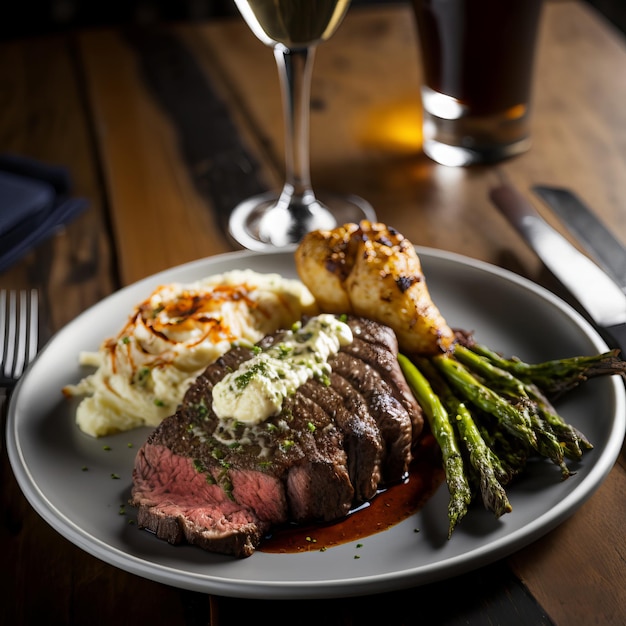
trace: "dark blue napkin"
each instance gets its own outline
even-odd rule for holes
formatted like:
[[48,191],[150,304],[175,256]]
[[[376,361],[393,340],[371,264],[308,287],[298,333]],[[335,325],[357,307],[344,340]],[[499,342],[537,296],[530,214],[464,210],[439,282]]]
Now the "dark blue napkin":
[[61,167],[48,165],[25,157],[5,154],[0,156],[0,272],[4,271],[37,245],[55,233],[58,228],[68,223],[88,206],[86,199],[70,198],[71,182],[67,169]]

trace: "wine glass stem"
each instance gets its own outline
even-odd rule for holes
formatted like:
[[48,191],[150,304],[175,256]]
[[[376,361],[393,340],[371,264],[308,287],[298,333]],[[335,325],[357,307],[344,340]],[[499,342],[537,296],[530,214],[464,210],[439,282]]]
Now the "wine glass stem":
[[289,49],[279,43],[273,48],[278,69],[283,105],[285,140],[285,185],[280,199],[289,202],[293,197],[299,200],[307,198],[313,199],[310,176],[309,151],[309,124],[311,79],[315,50],[314,46],[295,49]]

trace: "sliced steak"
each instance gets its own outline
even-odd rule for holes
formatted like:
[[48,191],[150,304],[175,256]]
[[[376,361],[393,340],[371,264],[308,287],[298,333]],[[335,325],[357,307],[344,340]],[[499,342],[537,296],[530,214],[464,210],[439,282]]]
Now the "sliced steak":
[[406,472],[411,458],[412,436],[412,422],[407,412],[394,395],[388,384],[372,366],[346,353],[342,352],[329,360],[335,373],[343,378],[354,388],[361,391],[369,412],[376,423],[380,432],[384,448],[382,458],[382,482],[392,483],[402,479]]
[[394,331],[388,327],[364,318],[351,318],[348,322],[353,331],[354,341],[345,347],[342,352],[355,356],[369,365],[377,371],[389,386],[392,393],[404,407],[411,417],[413,424],[413,441],[417,442],[422,431],[424,422],[422,410],[415,398],[397,362],[398,342]]
[[[288,522],[332,521],[347,515],[352,507],[372,498],[380,486],[403,479],[409,467],[413,437],[421,430],[422,414],[406,385],[396,360],[397,346],[392,330],[360,318],[349,318],[355,341],[329,360],[333,371],[328,381],[311,379],[284,401],[280,413],[255,426],[238,424],[226,430],[212,410],[212,386],[255,354],[253,350],[237,346],[207,368],[188,391],[176,413],[155,429],[138,454],[133,474],[132,504],[138,507],[138,524],[173,544],[187,542],[211,551],[242,557],[249,556],[272,528]],[[285,335],[279,332],[262,339],[261,346],[267,347]]]
[[[249,556],[272,524],[268,518],[260,518],[252,507],[238,504],[219,483],[219,476],[208,478],[192,458],[177,455],[168,447],[161,445],[145,445],[137,455],[133,493],[134,503],[138,508],[138,525],[153,532],[159,537],[175,545],[185,541],[208,550],[241,556]],[[248,484],[242,493],[257,493],[261,502],[274,504],[276,518],[283,514],[285,506],[281,499],[283,492],[275,480],[260,473],[242,472],[232,472],[230,479],[235,486],[240,480],[256,482],[251,490]],[[259,510],[268,514],[267,505]]]
[[360,504],[374,497],[379,486],[382,482],[381,465],[384,449],[384,444],[381,433],[375,420],[369,412],[365,398],[341,376],[332,372],[330,386],[323,385],[315,380],[311,380],[300,387],[300,392],[332,416],[343,435],[343,447],[347,456],[347,470],[354,489],[354,504]]

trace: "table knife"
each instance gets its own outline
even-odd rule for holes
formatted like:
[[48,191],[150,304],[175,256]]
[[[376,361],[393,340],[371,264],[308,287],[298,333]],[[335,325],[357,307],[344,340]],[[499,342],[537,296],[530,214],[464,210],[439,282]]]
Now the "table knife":
[[548,268],[576,299],[608,343],[622,350],[622,354],[626,356],[626,296],[617,283],[600,267],[574,246],[542,218],[530,201],[509,184],[504,184],[491,190],[490,199],[516,229]]
[[626,292],[626,249],[607,227],[595,214],[576,194],[565,188],[537,185],[531,189],[553,210],[560,219],[565,227],[573,234],[583,247],[605,270],[622,289]]

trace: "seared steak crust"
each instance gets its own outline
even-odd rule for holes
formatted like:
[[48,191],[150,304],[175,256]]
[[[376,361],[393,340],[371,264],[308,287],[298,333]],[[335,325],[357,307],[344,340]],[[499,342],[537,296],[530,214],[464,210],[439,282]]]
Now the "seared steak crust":
[[[422,414],[397,365],[397,344],[393,330],[362,318],[347,319],[355,340],[328,361],[333,369],[328,381],[309,380],[284,402],[281,411],[258,426],[237,425],[234,432],[223,429],[212,409],[212,387],[231,371],[253,356],[254,350],[237,346],[208,367],[188,391],[175,414],[161,422],[138,453],[133,474],[132,504],[138,507],[138,524],[175,545],[185,541],[210,551],[248,557],[271,528],[287,522],[333,521],[346,515],[352,507],[372,498],[381,486],[401,480],[408,470],[412,444],[422,429]],[[261,340],[264,348],[281,339],[281,331]]]

